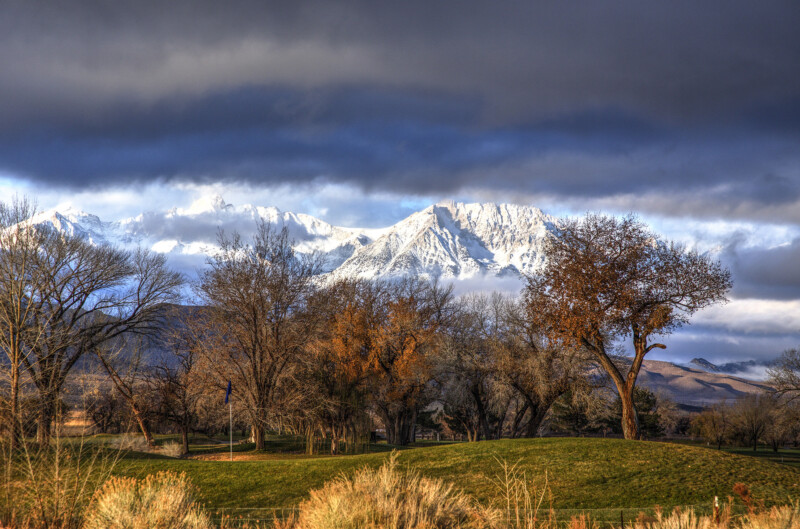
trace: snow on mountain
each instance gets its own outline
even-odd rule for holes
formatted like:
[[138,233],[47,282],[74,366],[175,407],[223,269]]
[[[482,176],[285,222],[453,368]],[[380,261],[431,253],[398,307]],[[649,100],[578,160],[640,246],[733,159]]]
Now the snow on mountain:
[[126,248],[141,246],[167,255],[176,267],[184,269],[201,267],[207,255],[215,251],[218,231],[239,231],[245,238],[253,233],[258,220],[264,220],[279,228],[286,226],[300,253],[317,253],[323,257],[323,271],[329,279],[341,277],[381,278],[411,275],[460,279],[479,277],[513,277],[532,272],[542,265],[542,245],[552,227],[553,219],[533,207],[502,204],[467,204],[443,201],[413,214],[394,225],[380,230],[337,227],[309,215],[281,211],[274,207],[228,204],[219,194],[201,198],[186,208],[174,208],[164,212],[147,212],[128,219],[106,222],[91,214],[71,209],[43,213],[31,220],[37,224],[46,224],[68,233],[86,238],[96,244],[111,244]]
[[443,202],[413,214],[393,226],[370,244],[358,249],[332,274],[337,277],[355,277],[368,278],[413,275],[463,279],[481,275],[502,276],[533,272],[542,265],[542,245],[552,224],[552,219],[536,208],[504,204],[470,204]]
[[134,217],[111,222],[103,222],[96,216],[73,209],[44,212],[31,219],[31,223],[46,225],[69,234],[81,236],[96,244],[110,244],[125,248],[141,246],[167,255],[176,267],[187,270],[201,267],[207,257],[217,249],[217,236],[220,230],[229,233],[237,231],[247,238],[253,233],[259,220],[267,221],[278,229],[286,227],[299,253],[318,252],[323,258],[323,271],[328,272],[339,266],[357,249],[371,241],[358,230],[336,227],[308,215],[283,212],[274,207],[259,207],[251,205],[236,206],[226,203],[220,195],[213,195],[199,199],[186,208],[173,208],[165,212],[146,212]]

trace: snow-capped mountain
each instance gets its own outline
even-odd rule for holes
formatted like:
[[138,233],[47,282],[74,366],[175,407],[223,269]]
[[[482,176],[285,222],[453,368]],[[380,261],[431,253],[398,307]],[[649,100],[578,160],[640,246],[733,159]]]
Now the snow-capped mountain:
[[309,215],[283,212],[276,208],[249,205],[235,206],[216,195],[200,199],[187,208],[174,208],[164,212],[147,212],[131,218],[105,222],[94,215],[72,209],[45,212],[34,217],[32,223],[49,225],[56,229],[85,238],[95,244],[111,244],[126,248],[141,246],[167,255],[175,267],[186,271],[201,267],[207,256],[215,251],[219,230],[229,233],[235,230],[247,237],[254,229],[258,220],[264,220],[279,228],[286,227],[299,253],[319,253],[324,261],[323,272],[330,278],[346,277],[381,278],[411,275],[459,279],[478,277],[515,277],[534,271],[542,265],[542,245],[553,225],[553,219],[533,207],[491,203],[475,204],[444,202],[426,208],[389,227],[377,230],[337,227]]
[[450,278],[468,278],[480,275],[503,276],[508,275],[517,276],[534,271],[542,264],[541,247],[553,222],[537,208],[504,204],[469,204],[442,202],[413,214],[390,228],[369,244],[357,249],[344,263],[333,272],[334,276],[369,278],[401,276],[411,274]]

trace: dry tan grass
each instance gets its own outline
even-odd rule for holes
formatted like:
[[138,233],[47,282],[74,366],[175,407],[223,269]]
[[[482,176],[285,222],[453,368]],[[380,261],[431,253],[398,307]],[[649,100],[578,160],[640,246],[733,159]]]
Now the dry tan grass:
[[150,448],[147,443],[143,435],[139,435],[134,433],[125,433],[108,440],[108,445],[119,450],[128,450],[142,452],[149,452]]
[[44,447],[25,442],[18,450],[13,452],[4,444],[0,442],[0,461],[2,468],[2,477],[0,481],[0,527],[19,528],[45,528],[76,529],[81,526],[84,511],[94,494],[97,487],[109,477],[118,459],[118,454],[85,446],[83,438],[76,442],[66,443],[57,435],[53,445]]
[[[557,526],[555,516],[551,506],[551,496],[546,473],[543,485],[537,485],[520,467],[520,461],[510,465],[506,460],[497,459],[502,471],[492,481],[499,494],[499,499],[505,508],[506,513],[504,520],[506,526],[513,529],[551,529]],[[580,523],[590,523],[589,519],[585,517],[573,518],[570,523],[576,525],[575,529],[588,529],[579,527]],[[548,504],[544,505],[545,500]]]
[[293,519],[276,524],[283,529],[435,529],[443,528],[488,529],[503,527],[502,517],[498,511],[480,506],[470,497],[454,489],[453,485],[419,476],[416,472],[398,470],[396,462],[397,455],[393,454],[389,461],[377,470],[365,468],[359,471],[351,478],[341,477],[326,484],[323,488],[311,492],[311,498],[301,504],[297,516]]
[[699,516],[691,509],[681,510],[677,509],[667,516],[658,511],[654,522],[638,522],[630,525],[628,529],[800,529],[800,508],[796,504],[772,508],[738,517],[731,517],[728,510],[723,510],[722,516],[718,524],[709,516]]
[[153,528],[176,529],[213,529],[210,518],[195,504],[191,494],[191,487],[185,474],[178,474],[171,472],[159,472],[142,480],[115,477],[107,481],[103,488],[98,492],[87,514],[84,529],[149,529]]

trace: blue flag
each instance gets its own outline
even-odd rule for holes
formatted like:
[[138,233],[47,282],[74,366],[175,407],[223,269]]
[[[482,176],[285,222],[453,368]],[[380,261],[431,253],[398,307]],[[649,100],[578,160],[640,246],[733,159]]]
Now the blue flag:
[[227,388],[225,396],[225,401],[224,399],[225,404],[228,404],[232,389],[231,382],[229,379],[227,386]]

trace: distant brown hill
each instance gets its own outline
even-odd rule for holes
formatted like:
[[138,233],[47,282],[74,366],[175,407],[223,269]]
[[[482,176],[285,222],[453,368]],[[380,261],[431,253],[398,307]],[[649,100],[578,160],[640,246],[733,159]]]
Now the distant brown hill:
[[725,400],[732,401],[743,397],[749,394],[755,394],[774,390],[768,384],[722,373],[711,373],[697,369],[677,365],[669,362],[652,360],[645,360],[638,379],[638,383],[650,389],[656,393],[668,397],[676,403],[693,406],[704,406]]

